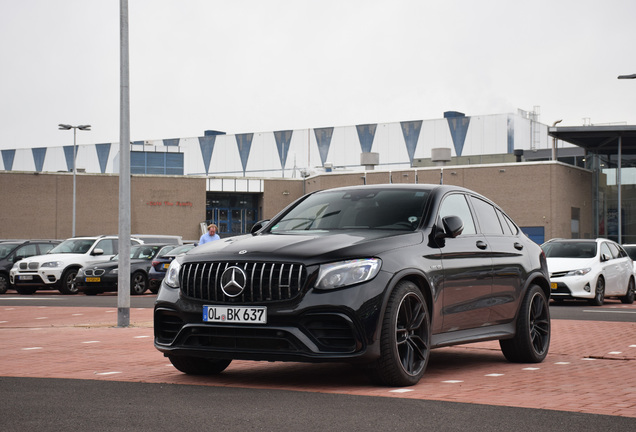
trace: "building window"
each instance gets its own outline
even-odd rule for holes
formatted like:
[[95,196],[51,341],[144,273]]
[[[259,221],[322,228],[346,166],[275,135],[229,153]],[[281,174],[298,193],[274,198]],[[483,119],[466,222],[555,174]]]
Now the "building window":
[[131,162],[131,174],[147,174],[170,175],[184,175],[184,157],[183,153],[144,152],[135,152],[133,151],[130,158]]
[[580,208],[571,207],[571,238],[574,239],[579,239],[580,237]]

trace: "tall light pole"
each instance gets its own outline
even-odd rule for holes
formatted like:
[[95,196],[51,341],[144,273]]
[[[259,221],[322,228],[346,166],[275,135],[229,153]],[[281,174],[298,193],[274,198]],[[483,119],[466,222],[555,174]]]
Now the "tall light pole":
[[76,229],[76,158],[77,154],[76,133],[77,129],[84,131],[90,131],[91,125],[85,125],[73,126],[66,124],[59,124],[59,130],[68,130],[73,129],[73,137],[74,135],[73,144],[73,188],[72,229],[72,233],[71,237],[75,237]]

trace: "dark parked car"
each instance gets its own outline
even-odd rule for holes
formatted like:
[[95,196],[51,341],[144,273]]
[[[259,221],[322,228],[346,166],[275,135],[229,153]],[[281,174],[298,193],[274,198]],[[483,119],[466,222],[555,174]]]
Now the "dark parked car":
[[[79,291],[83,292],[87,295],[94,295],[106,292],[117,291],[118,287],[118,255],[116,255],[108,261],[97,261],[86,265],[79,270],[75,279],[75,283]],[[163,250],[169,250],[173,249],[175,245],[157,244],[141,244],[130,247],[130,268],[131,272],[130,285],[130,290],[132,295],[141,295],[148,289],[148,271],[151,266],[151,260],[159,253]]]
[[22,259],[33,256],[46,254],[50,250],[62,241],[56,240],[11,240],[0,242],[0,294],[5,293],[9,289],[13,289],[13,286],[10,284],[9,273],[14,264]]
[[421,379],[433,348],[486,340],[499,340],[503,354],[510,362],[541,362],[547,356],[551,331],[549,309],[550,283],[544,254],[503,211],[485,197],[464,188],[440,185],[400,185],[394,184],[340,188],[312,193],[299,199],[268,222],[256,224],[251,235],[233,237],[199,246],[172,262],[156,300],[154,317],[155,347],[166,355],[177,369],[188,374],[216,374],[224,370],[233,359],[274,361],[355,362],[363,365],[374,382],[391,386],[413,385]]
[[157,293],[168,268],[173,259],[177,256],[187,252],[196,246],[196,244],[185,244],[168,251],[164,254],[160,252],[152,261],[152,265],[148,273],[149,288],[151,292],[155,294]]

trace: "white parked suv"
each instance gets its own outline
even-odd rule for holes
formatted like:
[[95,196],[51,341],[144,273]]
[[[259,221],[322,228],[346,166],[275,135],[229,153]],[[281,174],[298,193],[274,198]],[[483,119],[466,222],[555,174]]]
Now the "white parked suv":
[[[75,278],[79,269],[89,262],[94,262],[96,258],[108,260],[118,252],[118,236],[98,236],[96,237],[76,237],[68,239],[61,243],[44,255],[35,256],[21,260],[14,265],[10,272],[10,279],[19,294],[31,294],[40,289],[57,289],[64,294],[75,294],[79,291],[75,285]],[[131,239],[131,245],[143,243],[137,239]]]

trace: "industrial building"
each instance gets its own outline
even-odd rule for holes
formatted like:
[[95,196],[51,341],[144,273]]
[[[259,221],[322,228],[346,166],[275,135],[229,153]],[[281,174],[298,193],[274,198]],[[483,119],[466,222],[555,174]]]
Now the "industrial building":
[[[635,126],[564,128],[540,124],[537,112],[518,111],[514,113],[468,116],[451,110],[439,119],[293,130],[231,134],[211,130],[198,137],[137,141],[131,143],[131,232],[142,234],[176,234],[188,239],[199,238],[202,223],[217,222],[221,237],[246,233],[257,220],[269,218],[304,193],[340,185],[418,182],[458,184],[475,190],[498,202],[537,243],[555,237],[621,237],[623,242],[636,241],[636,226],[632,227],[633,184],[631,163]],[[0,185],[3,207],[0,217],[0,238],[32,237],[65,238],[71,236],[73,185],[76,181],[76,236],[117,232],[119,143],[98,143],[52,147],[1,150]],[[601,128],[597,139],[591,141],[581,138]],[[565,134],[573,129],[582,129],[576,136]]]

